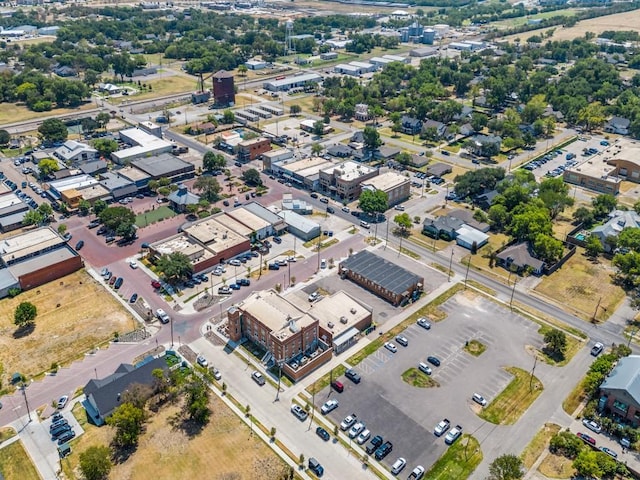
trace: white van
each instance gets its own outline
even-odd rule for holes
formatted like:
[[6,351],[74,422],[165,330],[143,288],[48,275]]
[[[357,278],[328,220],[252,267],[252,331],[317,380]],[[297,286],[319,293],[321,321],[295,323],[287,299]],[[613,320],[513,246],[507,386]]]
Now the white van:
[[360,221],[360,226],[367,229],[370,229],[370,224],[368,222],[364,221]]
[[170,322],[170,318],[168,314],[163,310],[161,309],[157,309],[156,311],[156,315],[159,320],[164,324],[168,323]]

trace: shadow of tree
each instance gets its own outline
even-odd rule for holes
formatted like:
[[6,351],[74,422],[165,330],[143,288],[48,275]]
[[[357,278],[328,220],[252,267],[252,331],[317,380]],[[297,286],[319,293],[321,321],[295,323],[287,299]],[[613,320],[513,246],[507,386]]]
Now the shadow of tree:
[[112,462],[115,464],[121,464],[126,462],[137,450],[137,445],[129,446],[123,446],[117,445],[112,442],[111,446],[112,448]]
[[184,433],[187,437],[192,438],[200,434],[206,425],[188,418],[184,417],[182,413],[179,412],[169,418],[168,422],[172,427],[173,429],[178,430]]
[[543,353],[552,360],[557,363],[561,362],[565,360],[565,355],[561,352],[545,347],[542,350]]
[[31,334],[35,329],[35,323],[31,322],[23,325],[19,327],[14,331],[13,335],[14,339],[18,339],[23,338]]

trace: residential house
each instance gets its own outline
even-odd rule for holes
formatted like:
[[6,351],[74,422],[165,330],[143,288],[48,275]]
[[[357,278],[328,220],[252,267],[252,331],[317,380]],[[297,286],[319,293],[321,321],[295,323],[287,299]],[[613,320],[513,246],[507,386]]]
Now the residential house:
[[410,135],[417,135],[421,133],[423,125],[421,120],[411,117],[404,115],[401,119],[401,132]]
[[167,197],[171,205],[176,211],[181,212],[185,212],[188,205],[197,205],[200,200],[200,196],[188,191],[187,187],[182,184],[178,185],[178,189],[170,193],[168,197]]
[[478,221],[473,217],[473,212],[472,210],[460,208],[452,211],[448,214],[451,218],[456,218],[462,221],[467,225],[481,232],[486,233],[490,230],[490,225],[484,222]]
[[484,157],[490,157],[499,153],[502,140],[501,137],[494,135],[475,135],[468,144],[467,147],[473,154]]
[[428,119],[427,121],[423,123],[422,133],[428,138],[433,140],[440,139],[444,137],[446,132],[446,126],[444,123],[437,121]]
[[356,120],[365,122],[369,120],[370,119],[369,110],[369,106],[366,104],[356,104],[355,107],[355,112],[354,117]]
[[636,355],[620,358],[614,368],[605,378],[603,382],[600,386],[600,394],[601,392],[600,404],[604,410],[616,416],[620,417],[625,421],[630,423],[636,428],[640,423],[640,356]]
[[430,237],[447,240],[452,240],[456,238],[456,231],[466,224],[460,219],[445,215],[443,216],[432,218],[424,218],[422,233]]
[[495,198],[500,194],[496,189],[483,193],[475,197],[474,202],[475,205],[483,210],[488,210],[493,204]]
[[521,242],[507,247],[496,255],[496,264],[516,273],[520,273],[529,268],[533,274],[538,275],[543,273],[544,262],[534,256],[531,246],[528,242]]
[[71,67],[67,66],[58,66],[52,70],[55,75],[65,78],[78,76],[76,70]]
[[437,177],[441,177],[444,175],[452,172],[452,166],[448,164],[442,162],[438,162],[430,166],[429,166],[426,173]]
[[640,216],[633,210],[623,211],[625,210],[613,210],[609,215],[609,220],[605,223],[596,227],[591,231],[591,235],[597,237],[606,252],[611,252],[611,245],[605,240],[609,237],[616,237],[626,228],[636,228],[640,227]]
[[629,133],[630,120],[622,117],[614,116],[604,125],[604,131],[609,133],[624,135],[630,134]]

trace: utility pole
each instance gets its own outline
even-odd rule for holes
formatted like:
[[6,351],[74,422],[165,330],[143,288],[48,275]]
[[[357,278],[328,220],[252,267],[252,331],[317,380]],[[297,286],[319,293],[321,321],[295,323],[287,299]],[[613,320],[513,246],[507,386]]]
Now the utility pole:
[[470,266],[470,256],[468,259],[466,272],[465,277],[464,286],[465,284],[465,290],[467,287],[467,282]]
[[517,283],[517,277],[514,281],[512,290],[510,300],[510,309],[512,309],[512,305],[515,292],[515,290]]
[[601,303],[602,297],[600,297],[597,303],[592,319],[592,323],[597,323],[597,313]]
[[535,370],[537,362],[537,356],[534,356],[534,364],[531,372],[530,379],[530,383],[529,387],[530,389],[530,393],[532,390],[532,384]]
[[275,400],[276,402],[279,401],[279,397],[281,381],[282,369],[282,361],[280,360],[279,359],[278,364],[279,370],[278,383],[276,395]]
[[170,326],[171,342],[171,346],[173,349],[174,343],[173,324],[173,320],[171,317],[169,320]]
[[450,262],[448,272],[448,282],[452,281],[451,280],[452,268],[452,264],[454,253],[453,247],[452,246],[451,253]]
[[26,385],[23,381],[22,386],[22,391],[24,398],[27,412],[28,416],[28,421],[31,422],[32,420],[30,413],[30,410],[26,393]]

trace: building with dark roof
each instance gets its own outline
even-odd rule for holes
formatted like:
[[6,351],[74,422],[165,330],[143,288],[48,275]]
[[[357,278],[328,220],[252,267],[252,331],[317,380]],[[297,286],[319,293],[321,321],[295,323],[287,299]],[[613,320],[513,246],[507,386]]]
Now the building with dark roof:
[[600,387],[601,396],[600,403],[604,405],[605,410],[629,422],[636,428],[640,422],[640,356],[636,355],[630,355],[619,360],[614,368],[606,377]]
[[542,274],[544,266],[544,262],[533,255],[531,247],[528,242],[521,242],[507,247],[496,255],[496,264],[510,271],[520,273],[527,268],[530,268],[533,274],[538,275]]
[[193,193],[189,192],[186,186],[180,183],[177,190],[173,192],[167,197],[172,206],[176,211],[180,212],[184,212],[187,206],[192,204],[197,205],[200,200],[199,196]]
[[366,250],[361,251],[351,256],[339,264],[339,271],[342,278],[348,278],[368,290],[378,295],[396,306],[401,305],[415,298],[424,290],[424,279],[412,272]]
[[195,169],[194,165],[183,160],[171,154],[163,154],[155,156],[137,159],[130,162],[133,166],[145,173],[152,179],[168,178],[173,182],[193,177],[195,173]]
[[432,165],[427,168],[427,174],[439,177],[452,172],[452,166],[445,163],[439,162]]
[[132,181],[113,172],[106,172],[108,173],[101,174],[99,182],[104,188],[110,192],[113,199],[116,200],[129,196],[135,195],[139,189]]
[[169,371],[165,357],[161,356],[136,366],[129,364],[121,364],[113,374],[101,379],[92,379],[82,388],[86,398],[82,403],[91,422],[99,426],[104,424],[106,419],[121,404],[123,395],[135,385],[139,385],[151,387],[155,381],[152,372],[157,369]]

